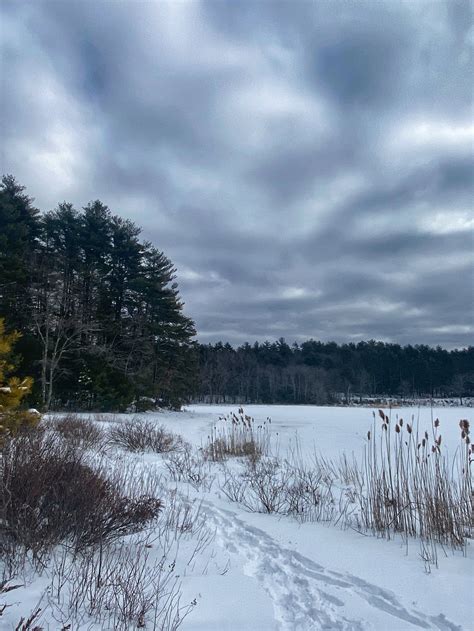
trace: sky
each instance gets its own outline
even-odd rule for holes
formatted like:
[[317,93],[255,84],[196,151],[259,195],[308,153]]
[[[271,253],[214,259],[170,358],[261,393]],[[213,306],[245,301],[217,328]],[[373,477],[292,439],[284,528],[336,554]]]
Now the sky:
[[238,1],[182,2],[1,0],[1,172],[14,174],[45,212],[66,199],[79,208],[98,197],[116,213],[133,220],[143,228],[143,233],[174,262],[186,314],[195,320],[200,341],[240,343],[284,337],[289,343],[310,338],[348,343],[371,339],[462,348],[474,342],[474,230],[473,3],[455,1]]

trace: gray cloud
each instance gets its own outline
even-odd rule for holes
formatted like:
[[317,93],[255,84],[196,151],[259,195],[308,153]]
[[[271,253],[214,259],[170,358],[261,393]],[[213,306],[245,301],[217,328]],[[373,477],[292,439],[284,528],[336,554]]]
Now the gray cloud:
[[378,3],[210,2],[42,2],[2,3],[2,96],[1,100],[2,172],[13,172],[46,211],[64,198],[80,206],[98,196],[116,212],[133,219],[176,264],[181,292],[202,340],[242,341],[285,336],[289,341],[315,337],[340,341],[377,338],[402,342],[462,346],[473,342],[473,177],[472,10],[469,2]]

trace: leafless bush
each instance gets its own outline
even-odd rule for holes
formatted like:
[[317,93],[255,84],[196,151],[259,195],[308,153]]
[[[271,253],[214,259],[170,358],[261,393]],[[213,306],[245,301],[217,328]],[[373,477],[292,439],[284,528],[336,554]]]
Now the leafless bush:
[[116,424],[109,429],[109,440],[111,444],[132,452],[141,452],[150,451],[158,453],[177,451],[184,448],[184,442],[181,437],[168,431],[165,427],[144,419],[135,419]]
[[293,516],[299,521],[329,521],[334,517],[335,503],[332,487],[334,478],[319,468],[306,465],[301,457],[298,442],[294,447],[288,450],[286,458],[272,457],[265,457],[257,459],[246,459],[243,470],[239,470],[234,467],[225,466],[220,486],[221,490],[230,500],[241,504],[251,511],[285,514]]
[[[179,495],[176,489],[167,491],[163,489],[164,507],[155,523],[146,531],[99,547],[87,549],[79,555],[75,555],[72,564],[70,552],[63,547],[55,549],[50,569],[51,583],[47,591],[50,596],[49,605],[58,624],[72,623],[74,628],[92,620],[104,630],[124,631],[133,628],[143,628],[167,631],[175,631],[194,607],[197,601],[181,605],[179,576],[189,568],[191,572],[198,558],[212,542],[214,535],[207,527],[199,504]],[[182,554],[182,538],[189,540],[187,557]],[[147,484],[154,480],[151,472]],[[178,569],[177,554],[181,550]],[[130,471],[124,479],[127,485]]]
[[10,439],[4,447],[0,461],[0,552],[7,553],[12,546],[31,551],[38,561],[56,544],[63,542],[78,550],[114,539],[128,533],[138,530],[157,516],[161,506],[160,500],[150,496],[130,498],[123,494],[118,480],[109,477],[103,465],[92,466],[86,462],[83,451],[72,448],[69,444],[53,435],[45,433],[30,434]]
[[244,505],[248,505],[247,494],[248,481],[244,475],[226,467],[223,471],[223,479],[221,480],[220,489],[229,500]]
[[145,536],[126,541],[122,540],[111,545],[89,550],[75,558],[74,563],[70,563],[65,549],[59,550],[54,559],[50,589],[50,606],[59,625],[72,624],[76,627],[91,619],[104,630],[125,631],[131,628],[143,628],[166,631],[176,631],[196,603],[181,606],[179,584],[174,561],[161,553],[157,558],[154,552],[154,543]]
[[214,478],[210,474],[209,467],[200,454],[193,453],[192,448],[188,446],[182,451],[169,454],[165,464],[172,480],[176,482],[187,482],[196,489],[204,488],[210,490]]
[[224,479],[221,485],[221,491],[232,501],[236,501],[240,503],[252,512],[287,513],[287,496],[291,473],[285,462],[282,462],[275,458],[263,458],[256,461],[247,461],[244,470],[240,472],[233,469],[225,468],[224,473]]
[[248,483],[249,494],[246,504],[259,512],[265,512],[269,513],[278,512],[286,512],[287,493],[291,479],[291,471],[275,458],[265,458],[248,467],[245,476]]
[[203,453],[206,458],[213,461],[222,461],[231,456],[249,457],[255,460],[268,453],[270,444],[270,435],[269,426],[272,422],[269,418],[261,424],[255,426],[255,419],[245,414],[243,408],[239,408],[238,413],[232,413],[219,419],[219,424],[213,427]]
[[40,616],[42,611],[41,608],[37,608],[32,611],[28,618],[22,617],[16,626],[14,631],[43,631],[43,628],[35,624],[35,620],[36,622]]
[[72,445],[87,448],[98,448],[104,445],[105,435],[103,431],[92,420],[79,417],[73,414],[66,414],[68,415],[54,416],[48,419],[46,426],[59,434],[68,442]]

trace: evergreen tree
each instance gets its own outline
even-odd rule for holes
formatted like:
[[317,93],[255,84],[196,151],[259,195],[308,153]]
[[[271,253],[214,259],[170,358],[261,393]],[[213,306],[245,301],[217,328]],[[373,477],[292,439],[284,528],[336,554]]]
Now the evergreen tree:
[[33,205],[33,199],[24,193],[26,187],[20,186],[12,175],[6,175],[2,177],[0,188],[0,317],[8,317],[8,325],[13,328],[22,329],[27,326],[31,310],[29,291],[31,280],[32,260],[39,231],[38,211]]
[[8,334],[5,331],[4,319],[0,319],[0,436],[7,434],[14,434],[22,428],[36,425],[40,419],[37,414],[26,411],[22,411],[20,408],[22,401],[30,392],[32,384],[31,378],[21,378],[10,375],[14,367],[11,360],[13,346],[20,336],[18,332],[14,331]]
[[141,229],[132,222],[115,215],[98,199],[78,211],[68,202],[60,203],[56,209],[39,216],[30,199],[10,175],[3,179],[0,214],[2,239],[0,243],[0,312],[8,315],[28,343],[22,367],[37,371],[38,395],[45,409],[54,406],[86,407],[104,409],[123,408],[134,399],[148,395],[177,408],[195,387],[196,367],[193,323],[184,313],[176,282],[176,269],[164,254],[151,245],[140,241]]

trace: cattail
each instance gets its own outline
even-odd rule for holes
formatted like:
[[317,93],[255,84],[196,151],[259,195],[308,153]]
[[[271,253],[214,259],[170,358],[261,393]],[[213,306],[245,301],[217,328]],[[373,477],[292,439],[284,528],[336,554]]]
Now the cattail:
[[399,421],[400,428],[401,427],[403,427],[404,422],[402,417]]
[[428,440],[429,436],[427,431],[425,431],[425,439]]
[[412,429],[411,425],[407,423],[407,431],[410,435],[412,433]]
[[426,440],[424,437],[422,440],[422,447],[424,448],[426,444]]
[[382,420],[385,420],[385,415],[383,411],[384,410],[379,409],[378,411],[379,415]]
[[396,433],[400,433],[400,426],[397,424],[396,423],[395,429]]
[[371,434],[370,429],[367,433],[367,438],[370,442],[371,438]]
[[465,441],[468,446],[470,443],[470,437],[468,436],[466,436]]
[[431,449],[433,454],[434,452],[435,454],[436,449],[435,445],[434,447],[433,445]]
[[387,425],[385,423],[382,425],[382,429],[386,431],[387,431]]
[[438,446],[441,445],[442,436],[440,435],[436,441],[436,442]]
[[434,423],[435,428],[439,427],[440,423],[439,419],[437,418]]

